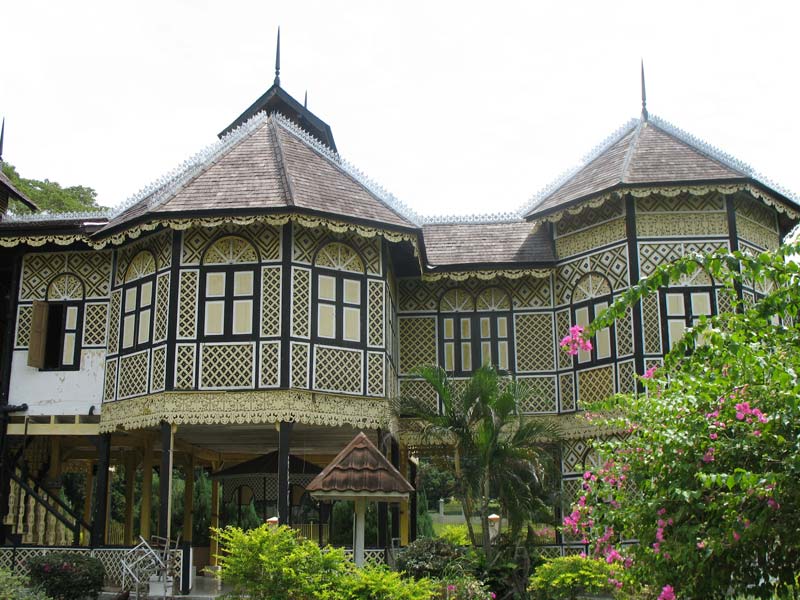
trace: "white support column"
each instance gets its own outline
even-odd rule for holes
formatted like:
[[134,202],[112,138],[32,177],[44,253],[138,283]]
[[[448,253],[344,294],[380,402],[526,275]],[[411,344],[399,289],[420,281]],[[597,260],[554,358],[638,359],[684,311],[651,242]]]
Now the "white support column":
[[365,530],[366,499],[362,497],[356,498],[354,503],[356,520],[354,531],[354,562],[357,567],[362,567],[364,562]]

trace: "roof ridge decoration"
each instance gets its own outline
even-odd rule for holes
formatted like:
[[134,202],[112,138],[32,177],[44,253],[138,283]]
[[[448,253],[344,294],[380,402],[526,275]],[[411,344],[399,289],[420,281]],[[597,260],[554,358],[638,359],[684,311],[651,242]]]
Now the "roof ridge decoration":
[[765,186],[781,194],[800,206],[800,195],[773,180],[747,163],[739,159],[696,136],[680,128],[663,118],[653,115],[649,120],[667,133],[690,145],[695,149],[711,158],[720,162],[732,169],[737,170]]
[[505,211],[507,212],[489,213],[481,213],[462,215],[455,215],[451,214],[443,215],[432,215],[421,217],[421,225],[439,225],[462,224],[478,225],[481,224],[500,224],[521,223],[525,222],[519,211]]
[[579,163],[563,172],[557,178],[534,194],[530,200],[523,204],[519,211],[521,215],[526,215],[535,209],[544,199],[562,186],[570,179],[586,166],[599,157],[612,146],[618,142],[634,128],[639,123],[639,119],[631,118],[583,156]]
[[55,222],[65,221],[92,220],[102,219],[107,221],[112,215],[111,208],[103,207],[96,211],[64,212],[55,213],[47,211],[27,214],[19,214],[10,212],[5,215],[4,222],[26,223],[50,221]]
[[218,140],[202,149],[161,178],[141,190],[130,199],[115,209],[113,216],[117,216],[135,204],[149,198],[147,205],[148,210],[152,210],[162,204],[176,193],[187,183],[224,154],[233,146],[259,128],[267,119],[266,113],[260,112]]
[[420,225],[422,217],[407,205],[349,161],[345,159],[337,152],[333,150],[309,132],[302,128],[279,113],[275,112],[269,115],[288,131],[310,146],[316,152],[331,162],[346,174],[362,185],[380,201],[407,220],[416,225]]

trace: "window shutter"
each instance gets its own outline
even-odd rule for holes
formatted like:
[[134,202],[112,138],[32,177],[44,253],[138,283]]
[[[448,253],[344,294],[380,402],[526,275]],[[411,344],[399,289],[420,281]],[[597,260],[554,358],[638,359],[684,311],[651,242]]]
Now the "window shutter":
[[28,366],[39,368],[44,368],[48,316],[49,306],[47,302],[38,301],[34,301],[32,307],[32,317],[28,355]]

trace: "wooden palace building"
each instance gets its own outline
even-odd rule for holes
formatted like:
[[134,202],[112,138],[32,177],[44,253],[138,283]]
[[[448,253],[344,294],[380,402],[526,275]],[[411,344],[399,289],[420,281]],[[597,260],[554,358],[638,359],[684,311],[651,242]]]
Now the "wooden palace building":
[[[458,380],[487,361],[530,385],[534,392],[524,410],[531,418],[557,418],[562,425],[561,460],[565,495],[576,488],[588,456],[587,438],[598,433],[579,414],[584,403],[635,389],[635,376],[658,362],[693,319],[724,309],[730,302],[702,272],[644,301],[614,326],[596,334],[593,351],[570,356],[557,347],[572,323],[586,324],[619,294],[660,265],[689,252],[726,248],[758,251],[777,247],[800,216],[797,201],[738,161],[643,110],[576,169],[543,192],[519,214],[433,220],[420,218],[338,156],[331,128],[285,91],[276,76],[274,85],[219,134],[219,140],[121,206],[102,214],[7,214],[7,197],[25,198],[7,179],[0,180],[4,211],[0,225],[0,280],[3,320],[0,365],[0,409],[3,427],[0,478],[1,565],[37,548],[78,544],[100,551],[151,536],[150,513],[159,497],[158,533],[175,538],[169,519],[171,476],[162,476],[153,490],[153,473],[188,472],[183,541],[191,543],[192,476],[200,467],[212,473],[212,524],[217,525],[220,503],[260,500],[264,515],[299,527],[308,484],[362,430],[411,483],[415,464],[402,426],[391,420],[389,401],[401,394],[437,399],[413,373],[420,364],[439,363]],[[414,494],[406,501],[379,507],[380,544],[414,537]],[[126,472],[126,517],[117,536],[109,520],[109,481],[115,469]],[[59,486],[67,472],[85,472],[87,504],[76,509],[62,502]],[[321,535],[324,514],[311,518],[311,536]],[[142,517],[136,531],[132,507],[138,500]],[[759,293],[744,287],[743,297]]]

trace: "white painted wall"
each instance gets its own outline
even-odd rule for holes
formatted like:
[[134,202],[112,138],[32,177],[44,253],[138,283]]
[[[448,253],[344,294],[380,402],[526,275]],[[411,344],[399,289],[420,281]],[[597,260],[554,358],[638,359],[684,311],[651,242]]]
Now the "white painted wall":
[[27,366],[28,350],[18,350],[13,353],[9,395],[9,403],[15,405],[28,404],[28,415],[65,415],[88,414],[90,407],[95,406],[94,414],[99,414],[102,400],[104,373],[105,349],[86,349],[81,351],[81,368],[77,371],[43,371]]

